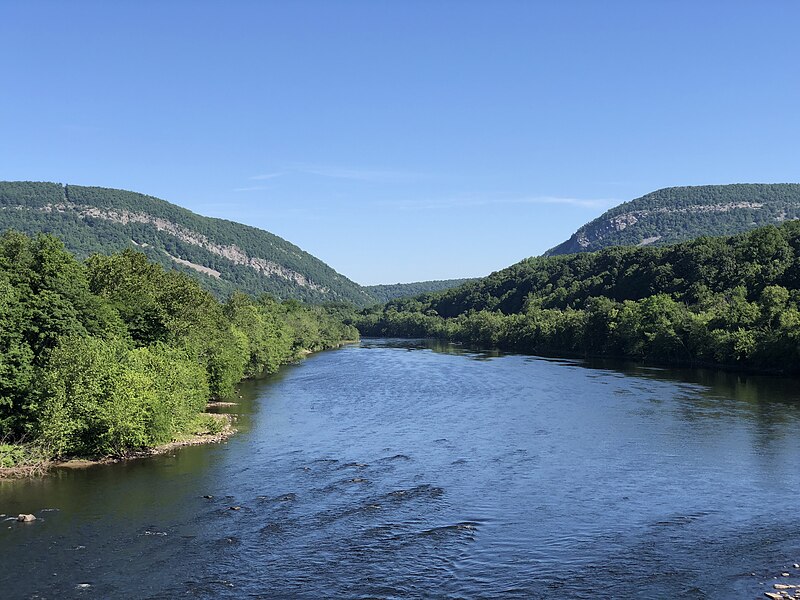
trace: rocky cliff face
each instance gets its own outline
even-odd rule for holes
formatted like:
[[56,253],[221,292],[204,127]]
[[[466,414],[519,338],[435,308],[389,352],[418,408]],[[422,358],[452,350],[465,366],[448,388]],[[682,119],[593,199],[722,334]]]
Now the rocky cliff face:
[[[71,212],[82,219],[100,219],[111,222],[126,225],[133,223],[150,225],[158,231],[167,233],[188,244],[202,248],[237,265],[244,265],[262,275],[280,277],[293,282],[299,286],[326,293],[328,289],[311,281],[301,273],[285,267],[275,262],[255,256],[250,256],[236,245],[226,245],[214,243],[206,236],[168,220],[144,213],[127,211],[123,209],[107,209],[65,202],[56,204],[47,204],[35,210],[47,213],[53,212],[66,213]],[[220,278],[219,272],[204,266],[195,264],[176,257],[171,257],[177,262],[200,272]],[[130,240],[136,245],[141,246],[136,240]]]
[[548,251],[545,255],[554,255],[593,251],[616,245],[645,245],[674,243],[705,235],[730,235],[768,224],[777,224],[788,219],[800,218],[800,184],[734,184],[734,185],[667,188],[652,193],[614,208],[578,229],[568,240]]
[[315,302],[352,302],[359,305],[372,304],[375,300],[364,288],[346,278],[321,261],[292,244],[266,231],[229,221],[204,217],[154,197],[123,190],[32,182],[0,182],[0,230],[16,229],[29,234],[52,233],[60,237],[68,249],[83,258],[94,252],[113,253],[132,247],[165,266],[182,270],[199,280],[206,287],[222,298],[238,289],[254,295],[268,293],[282,299],[292,298]]
[[548,254],[568,254],[589,251],[595,245],[600,244],[613,233],[622,231],[630,225],[635,225],[642,216],[630,213],[604,219],[598,219],[581,228],[566,241],[548,252]]

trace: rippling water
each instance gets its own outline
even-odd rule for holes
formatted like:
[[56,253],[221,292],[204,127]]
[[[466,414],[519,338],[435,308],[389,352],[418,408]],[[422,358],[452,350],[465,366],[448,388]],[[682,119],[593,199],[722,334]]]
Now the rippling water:
[[395,340],[366,340],[359,345],[315,355],[269,379],[244,385],[238,407],[240,433],[224,445],[186,448],[167,456],[81,470],[63,470],[43,479],[0,483],[0,513],[34,512],[39,520],[28,525],[6,520],[0,528],[0,598],[633,598],[757,598],[781,572],[791,571],[782,583],[800,583],[800,509],[800,395],[796,381],[694,370],[677,371],[463,352],[455,347]]

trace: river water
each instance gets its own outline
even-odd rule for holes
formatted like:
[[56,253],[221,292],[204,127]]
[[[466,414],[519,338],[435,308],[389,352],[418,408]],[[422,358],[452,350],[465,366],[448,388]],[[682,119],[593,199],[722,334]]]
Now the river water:
[[237,407],[239,433],[226,444],[185,448],[168,455],[81,470],[60,470],[46,478],[0,483],[0,514],[36,513],[35,523],[0,522],[0,598],[758,598],[775,582],[800,583],[800,502],[800,387],[797,381],[699,370],[670,370],[462,351],[456,346],[396,340],[366,340],[357,345],[315,355],[269,379],[243,384]]

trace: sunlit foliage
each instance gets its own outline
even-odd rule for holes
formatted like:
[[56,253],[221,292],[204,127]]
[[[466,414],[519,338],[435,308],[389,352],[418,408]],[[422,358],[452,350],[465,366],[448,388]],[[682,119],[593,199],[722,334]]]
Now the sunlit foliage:
[[145,256],[130,250],[111,256],[94,255],[82,264],[56,238],[44,234],[34,238],[11,231],[0,237],[0,439],[36,439],[55,456],[119,454],[165,442],[192,425],[210,397],[230,396],[241,379],[275,371],[279,366],[297,358],[303,351],[324,349],[358,336],[354,328],[343,324],[334,311],[290,301],[279,302],[266,295],[256,299],[237,292],[223,305],[189,276],[149,262]]
[[789,372],[800,371],[800,222],[789,222],[779,227],[769,226],[731,237],[701,238],[681,244],[656,248],[616,247],[593,253],[528,259],[487,277],[452,290],[389,302],[381,307],[362,312],[355,320],[362,334],[386,336],[429,336],[533,353],[631,357],[671,363],[728,365]]

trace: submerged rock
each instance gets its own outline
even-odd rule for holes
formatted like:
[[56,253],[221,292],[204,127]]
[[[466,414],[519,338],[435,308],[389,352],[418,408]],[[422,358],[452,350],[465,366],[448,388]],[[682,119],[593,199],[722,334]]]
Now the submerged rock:
[[31,522],[35,520],[37,520],[36,519],[35,515],[31,514],[19,514],[17,518],[17,521],[22,522]]

